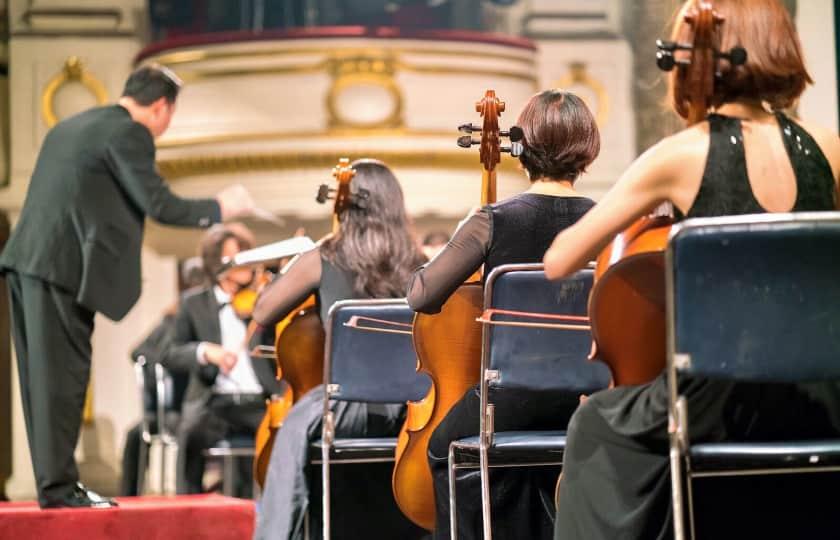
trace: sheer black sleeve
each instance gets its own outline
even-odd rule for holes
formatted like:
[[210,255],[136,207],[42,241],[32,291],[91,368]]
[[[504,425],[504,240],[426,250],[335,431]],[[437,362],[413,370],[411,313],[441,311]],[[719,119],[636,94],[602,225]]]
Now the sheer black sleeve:
[[414,310],[425,313],[438,313],[442,306],[452,293],[484,263],[490,243],[492,226],[489,210],[483,209],[464,221],[441,252],[428,263],[416,270],[410,281],[407,294],[408,305]]
[[272,282],[263,289],[256,302],[252,316],[253,320],[262,327],[267,327],[275,324],[281,320],[318,289],[322,275],[320,250],[316,248],[306,252],[291,261]]

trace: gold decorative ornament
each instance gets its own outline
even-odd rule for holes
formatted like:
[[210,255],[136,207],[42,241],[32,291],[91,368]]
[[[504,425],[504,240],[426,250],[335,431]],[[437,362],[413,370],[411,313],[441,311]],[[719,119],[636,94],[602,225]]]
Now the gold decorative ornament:
[[[396,61],[390,54],[374,56],[358,56],[346,58],[330,58],[327,67],[333,81],[327,93],[325,106],[327,111],[329,128],[372,129],[395,128],[402,127],[403,96],[394,79]],[[385,91],[390,103],[384,103],[385,108],[368,119],[354,118],[349,106],[341,107],[342,94],[354,88],[374,87]],[[386,100],[374,100],[381,103]]]
[[590,90],[595,96],[597,100],[596,104],[589,103],[589,99],[585,96],[580,96],[593,111],[597,123],[599,127],[603,127],[608,119],[610,110],[610,103],[608,94],[604,86],[587,72],[585,63],[579,62],[571,63],[569,72],[558,80],[554,86],[558,88],[566,89],[575,85],[580,85]]
[[87,70],[78,56],[70,56],[65,61],[62,71],[55,75],[46,85],[41,96],[41,110],[43,119],[48,127],[52,127],[59,121],[54,109],[54,101],[57,91],[63,86],[71,82],[79,82],[94,95],[97,104],[102,105],[108,102],[108,95],[105,86]]

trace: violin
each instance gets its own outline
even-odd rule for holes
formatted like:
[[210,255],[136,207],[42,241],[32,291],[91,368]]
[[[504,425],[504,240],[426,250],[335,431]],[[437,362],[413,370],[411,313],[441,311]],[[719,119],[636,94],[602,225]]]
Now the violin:
[[[399,435],[392,481],[392,488],[398,507],[412,522],[428,530],[433,530],[435,522],[435,503],[432,477],[427,455],[429,441],[433,432],[456,402],[461,399],[467,390],[477,384],[480,369],[482,329],[476,319],[480,317],[483,309],[483,287],[480,280],[466,282],[453,293],[442,307],[440,313],[434,315],[416,314],[413,323],[413,340],[418,359],[417,371],[427,373],[433,382],[428,393],[420,402],[409,402],[405,422]],[[480,144],[479,156],[482,167],[481,201],[483,205],[496,202],[496,166],[500,161],[501,152],[516,152],[516,145],[512,144],[513,149],[500,146],[500,138],[506,135],[516,140],[517,134],[499,130],[498,119],[506,107],[493,90],[488,90],[483,99],[476,104],[476,111],[482,115],[483,122],[480,128],[470,124],[461,125],[458,130],[465,134],[458,139],[458,145],[465,148]],[[481,131],[480,140],[473,139],[472,133]]]
[[[650,382],[663,371],[666,363],[665,308],[665,270],[664,255],[674,218],[660,213],[642,217],[617,236],[597,257],[594,283],[589,304],[589,313],[593,338],[593,357],[597,357],[610,367],[614,385],[635,385]],[[671,75],[687,82],[676,86],[675,102],[678,113],[691,125],[705,119],[712,105],[716,78],[720,78],[719,61],[724,60],[738,66],[746,62],[747,53],[741,46],[722,53],[715,45],[720,42],[720,28],[724,20],[713,8],[711,0],[700,1],[684,15],[686,23],[692,28],[693,43],[657,40],[657,66],[664,71],[677,71]]]
[[[278,379],[282,378],[287,384],[285,394],[272,398],[267,405],[267,409],[256,435],[254,467],[254,477],[261,489],[265,488],[265,480],[276,433],[294,403],[310,390],[323,382],[323,366],[325,335],[313,294],[275,326],[274,355]],[[358,203],[369,195],[363,190],[355,195],[350,193],[350,183],[355,174],[348,158],[341,158],[331,173],[337,182],[337,188],[331,188],[325,184],[319,186],[316,201],[322,204],[331,199],[335,201],[333,208],[333,233],[337,232],[341,217],[350,204]]]
[[251,271],[251,279],[246,283],[237,283],[239,289],[233,295],[231,299],[231,305],[239,318],[245,320],[251,317],[259,293],[264,286],[271,281],[273,274],[259,267]]

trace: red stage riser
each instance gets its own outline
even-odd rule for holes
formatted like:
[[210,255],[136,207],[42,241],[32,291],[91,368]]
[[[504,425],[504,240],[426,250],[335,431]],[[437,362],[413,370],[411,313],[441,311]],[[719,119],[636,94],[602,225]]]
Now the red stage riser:
[[225,540],[250,540],[253,535],[255,510],[253,501],[213,495],[194,495],[173,497],[136,497],[118,498],[119,507],[110,509],[66,509],[40,510],[35,502],[0,503],[0,540],[30,540]]

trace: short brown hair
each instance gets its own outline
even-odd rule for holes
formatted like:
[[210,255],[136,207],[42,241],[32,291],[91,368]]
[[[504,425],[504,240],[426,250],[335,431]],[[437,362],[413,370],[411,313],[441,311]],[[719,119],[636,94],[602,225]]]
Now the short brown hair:
[[[732,66],[727,60],[719,60],[718,67],[721,76],[716,78],[714,94],[711,101],[712,108],[743,98],[767,102],[774,111],[791,107],[809,84],[813,81],[804,64],[800,41],[789,12],[778,0],[714,0],[713,9],[725,19],[720,27],[719,51],[726,52],[739,45],[747,50],[747,62],[741,66]],[[685,119],[688,115],[689,104],[676,97],[683,93],[676,90],[688,83],[685,69],[672,70],[669,80],[669,98],[676,112]],[[686,12],[696,5],[696,0],[687,0],[677,13],[671,37],[674,42],[693,43],[693,29],[684,19]]]
[[218,274],[222,269],[222,253],[225,242],[232,238],[236,240],[240,250],[250,249],[254,247],[253,236],[245,226],[237,223],[232,223],[226,225],[218,224],[211,227],[204,235],[200,244],[200,254],[204,271],[214,284],[217,280]]
[[574,94],[557,89],[550,89],[534,95],[526,104],[520,114],[517,123],[523,132],[523,151],[519,158],[532,181],[542,178],[574,181],[596,158],[600,150],[600,137],[598,127],[591,113],[583,101]]

